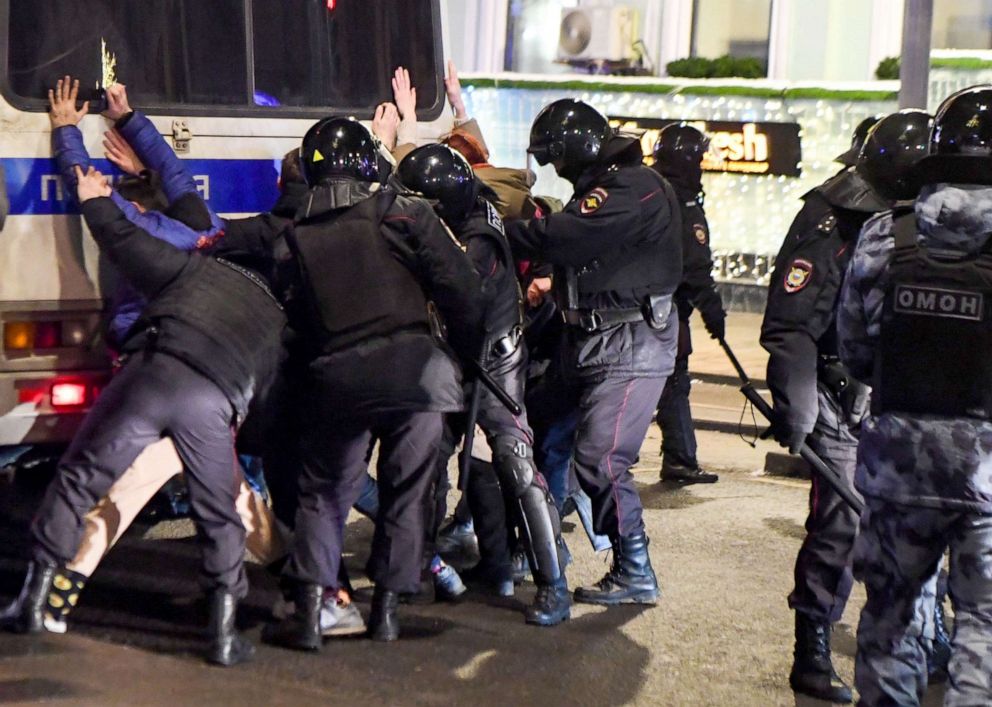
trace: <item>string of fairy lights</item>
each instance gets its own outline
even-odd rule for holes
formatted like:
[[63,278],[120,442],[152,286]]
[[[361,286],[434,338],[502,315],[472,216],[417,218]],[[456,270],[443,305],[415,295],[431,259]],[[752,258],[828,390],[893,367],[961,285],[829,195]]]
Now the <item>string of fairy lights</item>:
[[[498,166],[523,167],[527,165],[525,152],[532,119],[544,105],[560,98],[573,97],[589,103],[608,115],[692,120],[799,123],[802,144],[801,177],[723,173],[706,173],[703,180],[714,255],[715,275],[720,280],[767,285],[774,256],[801,204],[801,196],[841,168],[833,159],[848,148],[853,129],[864,117],[896,111],[895,101],[854,101],[799,99],[773,99],[744,96],[707,96],[613,92],[581,92],[565,90],[467,87],[464,98],[470,114],[478,119],[492,154],[490,161]],[[935,105],[946,95],[972,84],[992,82],[992,71],[933,70],[931,77],[931,102]],[[540,168],[530,165],[539,176],[533,192],[567,200],[571,195],[570,185],[557,177],[551,167]]]

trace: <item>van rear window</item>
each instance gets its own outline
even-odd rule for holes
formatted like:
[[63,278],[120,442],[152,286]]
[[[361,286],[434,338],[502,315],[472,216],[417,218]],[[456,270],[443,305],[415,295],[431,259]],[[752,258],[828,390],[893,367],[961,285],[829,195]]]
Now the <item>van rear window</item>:
[[81,80],[83,98],[97,97],[106,64],[102,57],[114,57],[116,79],[126,85],[135,106],[229,106],[277,112],[280,108],[370,111],[377,103],[391,99],[390,77],[396,65],[408,66],[418,91],[418,104],[426,114],[443,100],[440,84],[440,43],[437,0],[164,0],[122,1],[118,0],[7,0],[9,15],[7,35],[7,82],[10,92],[41,109],[34,99],[43,99],[58,78],[68,73]]

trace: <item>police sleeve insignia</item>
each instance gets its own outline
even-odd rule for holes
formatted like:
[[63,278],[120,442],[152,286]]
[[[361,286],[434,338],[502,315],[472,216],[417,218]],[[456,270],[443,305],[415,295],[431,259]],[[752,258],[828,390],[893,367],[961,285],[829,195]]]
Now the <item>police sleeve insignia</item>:
[[495,207],[490,202],[486,201],[487,211],[487,221],[490,226],[501,234],[505,235],[505,232],[503,222]]
[[706,228],[701,224],[694,224],[693,229],[695,238],[700,245],[706,245],[708,241],[708,234]]
[[790,294],[798,292],[805,288],[809,282],[813,271],[813,265],[810,261],[796,258],[790,266],[785,278],[784,285],[785,291]]
[[597,187],[581,198],[580,203],[580,214],[587,215],[594,213],[600,209],[606,201],[608,197],[608,193],[605,189]]

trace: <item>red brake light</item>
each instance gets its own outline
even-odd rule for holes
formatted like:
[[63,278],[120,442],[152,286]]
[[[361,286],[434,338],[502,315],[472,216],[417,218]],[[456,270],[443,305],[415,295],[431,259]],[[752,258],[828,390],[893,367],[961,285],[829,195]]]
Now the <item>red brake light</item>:
[[80,383],[58,383],[51,386],[51,402],[54,407],[64,406],[82,406],[86,401],[86,393],[87,389],[85,385]]
[[336,0],[326,0],[326,7],[328,11],[333,11],[335,8],[336,4]]
[[62,346],[62,341],[61,322],[55,321],[35,323],[34,346],[35,349],[52,349]]

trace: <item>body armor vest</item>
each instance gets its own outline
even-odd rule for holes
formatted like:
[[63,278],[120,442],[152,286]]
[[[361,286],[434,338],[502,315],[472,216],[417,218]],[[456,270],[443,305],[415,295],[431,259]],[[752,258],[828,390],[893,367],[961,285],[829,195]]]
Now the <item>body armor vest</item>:
[[382,231],[381,222],[396,196],[392,191],[382,191],[348,208],[333,213],[329,219],[300,225],[291,230],[289,242],[299,262],[309,307],[309,327],[322,353],[329,353],[350,347],[366,339],[385,336],[404,330],[430,331],[427,299],[414,274],[398,260]]
[[911,214],[894,221],[895,250],[890,267],[891,282],[885,294],[879,348],[875,363],[875,381],[872,413],[897,412],[992,419],[992,257],[988,244],[978,256],[942,258],[918,245],[915,217]]
[[[131,352],[147,347],[167,352],[183,360],[221,387],[239,412],[243,411],[258,385],[265,385],[275,373],[281,354],[281,334],[286,322],[282,308],[263,280],[253,272],[225,260],[196,256],[197,260],[189,266],[195,269],[151,301],[132,331],[138,333],[124,343],[124,351]],[[191,336],[190,328],[198,334]]]
[[[682,270],[681,249],[682,238],[680,205],[671,186],[652,170],[645,169],[656,178],[668,201],[670,217],[667,223],[659,223],[663,212],[659,210],[650,221],[643,223],[644,236],[634,244],[598,258],[576,272],[577,289],[579,296],[590,295],[612,291],[633,296],[634,292],[651,295],[670,295],[674,293],[681,281]],[[661,233],[652,233],[652,229],[661,229]]]

